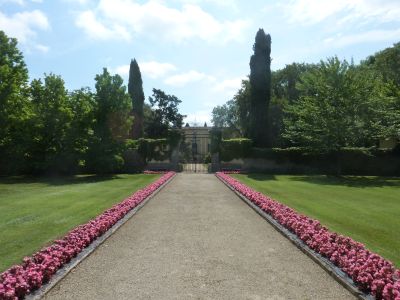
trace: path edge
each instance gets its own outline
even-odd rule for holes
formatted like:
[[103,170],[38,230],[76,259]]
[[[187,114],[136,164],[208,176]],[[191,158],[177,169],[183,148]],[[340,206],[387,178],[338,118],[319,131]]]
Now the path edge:
[[263,218],[269,223],[280,233],[299,249],[308,256],[315,262],[320,266],[332,277],[352,294],[359,299],[366,300],[375,300],[375,297],[369,294],[367,294],[358,289],[358,288],[352,279],[348,275],[326,258],[321,255],[310,248],[299,238],[293,233],[284,227],[279,223],[271,216],[265,212],[247,198],[241,194],[232,187],[224,180],[216,175],[215,175],[218,179],[237,195],[243,201],[254,210]]
[[65,277],[74,269],[84,260],[88,257],[101,245],[122,226],[133,217],[136,213],[165,187],[171,181],[176,177],[176,173],[160,186],[150,195],[138,205],[129,212],[101,236],[92,242],[89,246],[85,248],[74,258],[70,262],[66,264],[53,275],[49,282],[45,284],[41,287],[30,294],[26,295],[24,299],[29,300],[38,300],[44,297],[48,293]]

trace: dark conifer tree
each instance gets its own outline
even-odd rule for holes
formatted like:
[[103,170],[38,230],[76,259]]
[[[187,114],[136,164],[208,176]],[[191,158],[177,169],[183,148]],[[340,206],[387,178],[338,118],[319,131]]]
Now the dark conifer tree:
[[251,71],[250,74],[250,109],[249,120],[250,124],[249,129],[249,135],[256,147],[264,147],[268,146],[268,122],[267,120],[269,103],[271,98],[271,68],[270,70],[271,60],[270,56],[271,50],[271,38],[269,34],[265,34],[264,29],[259,29],[256,35],[255,42],[253,47],[254,53],[251,57],[250,66]]
[[143,84],[139,67],[137,61],[135,60],[131,60],[129,74],[128,92],[132,100],[132,114],[134,118],[133,121],[131,133],[131,137],[134,139],[137,139],[143,136],[143,107],[145,99],[143,89]]

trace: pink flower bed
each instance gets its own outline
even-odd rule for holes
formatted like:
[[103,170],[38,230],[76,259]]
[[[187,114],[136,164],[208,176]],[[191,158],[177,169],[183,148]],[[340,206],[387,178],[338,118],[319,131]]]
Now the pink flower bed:
[[363,244],[355,241],[348,237],[331,232],[318,221],[298,213],[294,210],[254,190],[243,184],[226,174],[219,172],[216,175],[237,191],[270,215],[283,226],[295,234],[309,247],[318,253],[327,258],[334,264],[345,272],[358,286],[362,291],[373,294],[377,299],[394,300],[400,300],[400,270],[396,269],[393,264],[380,256],[366,249]]
[[223,173],[226,174],[242,174],[245,173],[240,170],[223,170]]
[[14,266],[0,274],[0,299],[5,300],[12,300],[23,299],[25,295],[37,289],[50,280],[57,270],[67,263],[95,240],[102,235],[129,212],[153,193],[176,173],[168,172],[156,181],[143,189],[139,190],[129,197],[104,212],[94,219],[83,225],[78,226],[67,234],[64,238],[55,241],[52,245],[41,250],[30,257],[26,257],[21,265]]

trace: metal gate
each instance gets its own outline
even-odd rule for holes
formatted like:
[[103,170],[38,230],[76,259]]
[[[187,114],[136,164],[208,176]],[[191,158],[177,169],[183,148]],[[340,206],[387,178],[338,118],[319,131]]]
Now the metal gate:
[[208,164],[190,163],[185,163],[187,164],[182,164],[182,171],[188,173],[208,173]]

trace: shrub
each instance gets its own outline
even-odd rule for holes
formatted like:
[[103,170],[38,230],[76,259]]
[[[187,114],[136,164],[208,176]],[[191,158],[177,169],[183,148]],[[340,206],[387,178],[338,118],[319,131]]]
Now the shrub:
[[221,151],[221,160],[224,161],[229,161],[236,158],[243,158],[248,157],[251,152],[252,141],[249,139],[243,138],[240,138],[236,139],[222,140],[220,145]]
[[266,171],[289,173],[318,173],[339,175],[343,174],[360,175],[371,175],[398,176],[400,173],[400,157],[395,150],[380,149],[374,148],[343,148],[338,151],[325,152],[314,149],[301,147],[281,148],[248,148],[238,146],[239,142],[233,142],[234,140],[222,141],[221,152],[221,157],[223,161],[229,161],[235,158],[262,159],[272,161],[283,167],[269,170],[266,163]]
[[211,153],[209,153],[204,157],[204,161],[202,161],[206,164],[207,164],[211,163]]
[[167,139],[146,139],[142,138],[138,140],[138,151],[139,153],[145,161],[149,161],[153,159],[156,160],[164,160],[169,158],[171,153],[171,149],[168,145]]

